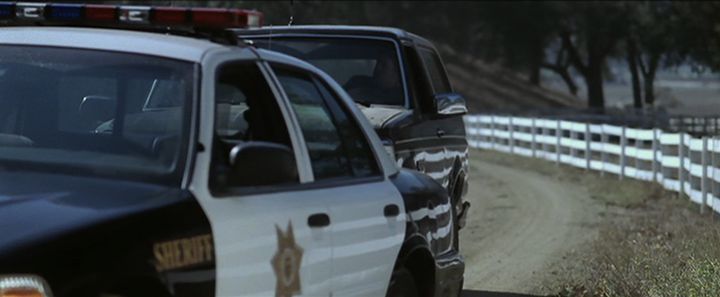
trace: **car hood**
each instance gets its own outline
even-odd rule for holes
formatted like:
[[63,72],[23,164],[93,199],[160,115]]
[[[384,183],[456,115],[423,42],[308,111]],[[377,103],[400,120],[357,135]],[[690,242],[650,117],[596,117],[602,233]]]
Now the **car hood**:
[[178,189],[140,183],[65,175],[12,171],[0,171],[0,235],[0,253],[31,244],[37,241],[51,239],[74,230],[89,228],[96,224],[172,203],[180,197]]
[[380,105],[371,105],[369,107],[357,104],[362,113],[367,117],[369,121],[373,126],[374,129],[378,129],[383,128],[385,124],[407,110],[401,107]]

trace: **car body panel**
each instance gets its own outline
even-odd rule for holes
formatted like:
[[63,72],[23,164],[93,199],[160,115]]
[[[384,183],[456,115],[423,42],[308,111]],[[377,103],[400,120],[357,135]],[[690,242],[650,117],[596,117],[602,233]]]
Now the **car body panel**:
[[[2,170],[0,174],[0,215],[6,241],[0,241],[0,274],[26,273],[39,275],[48,280],[55,296],[96,296],[99,292],[120,296],[130,290],[155,296],[205,296],[274,295],[278,275],[273,264],[283,236],[294,235],[294,241],[306,251],[300,269],[303,296],[356,295],[382,295],[385,291],[397,258],[407,244],[409,234],[416,238],[436,257],[437,275],[448,274],[444,264],[462,261],[451,250],[453,224],[447,194],[440,185],[428,178],[400,172],[394,160],[387,154],[373,127],[341,87],[326,74],[309,64],[287,56],[255,49],[220,45],[192,38],[117,30],[65,28],[27,28],[0,29],[0,44],[64,47],[128,52],[196,62],[202,75],[198,80],[188,158],[182,184],[173,187],[79,175]],[[296,188],[232,197],[214,198],[208,190],[208,170],[214,130],[214,75],[218,66],[230,61],[246,61],[257,64],[270,85],[286,120],[299,171],[300,183]],[[281,88],[268,63],[288,64],[320,77],[336,92],[367,138],[382,174],[376,177],[347,183],[329,184],[315,183],[302,132]],[[308,228],[308,216],[319,212],[329,213],[333,224],[324,228]],[[394,217],[383,214],[383,208],[391,204],[398,205],[399,214]]]

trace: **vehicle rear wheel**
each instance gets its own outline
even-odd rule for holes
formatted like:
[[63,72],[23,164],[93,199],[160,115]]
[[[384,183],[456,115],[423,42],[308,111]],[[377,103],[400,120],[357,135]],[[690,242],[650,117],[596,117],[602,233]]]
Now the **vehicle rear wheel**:
[[410,271],[404,268],[395,271],[392,275],[386,296],[387,297],[418,297],[419,294],[414,278],[410,272]]

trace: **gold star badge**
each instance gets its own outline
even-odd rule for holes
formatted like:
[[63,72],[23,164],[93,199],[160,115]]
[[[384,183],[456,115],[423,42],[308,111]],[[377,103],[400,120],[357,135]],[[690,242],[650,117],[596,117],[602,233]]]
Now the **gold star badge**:
[[300,271],[303,249],[296,245],[291,222],[288,222],[287,232],[283,232],[276,224],[276,229],[278,240],[278,249],[271,261],[276,278],[276,297],[290,297],[297,294],[301,294]]

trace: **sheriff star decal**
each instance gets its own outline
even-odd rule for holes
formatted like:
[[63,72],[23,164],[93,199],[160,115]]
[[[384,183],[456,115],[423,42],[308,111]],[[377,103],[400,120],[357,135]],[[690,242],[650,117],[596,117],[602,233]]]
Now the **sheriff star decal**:
[[278,239],[278,249],[271,261],[276,278],[276,297],[290,297],[294,295],[301,294],[300,271],[303,249],[296,244],[291,223],[289,221],[287,229],[284,233],[278,225],[275,225]]

